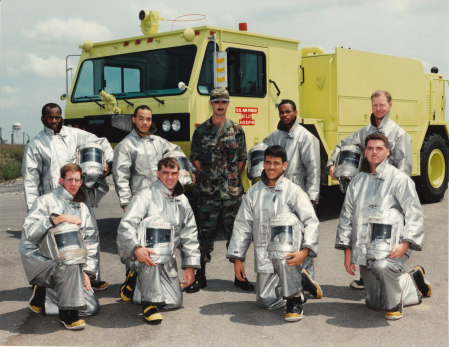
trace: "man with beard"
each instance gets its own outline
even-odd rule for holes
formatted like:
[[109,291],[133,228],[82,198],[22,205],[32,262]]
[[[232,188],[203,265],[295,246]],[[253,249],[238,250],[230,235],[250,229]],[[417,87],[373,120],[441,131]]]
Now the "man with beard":
[[[312,205],[306,193],[297,185],[284,176],[284,172],[288,166],[286,151],[280,146],[270,146],[265,151],[261,180],[251,187],[245,195],[235,220],[233,231],[227,254],[227,258],[234,262],[235,275],[240,280],[246,278],[244,262],[250,243],[254,240],[255,271],[257,272],[256,288],[256,301],[261,308],[274,309],[279,308],[286,304],[285,320],[290,322],[302,320],[303,314],[303,305],[306,301],[302,292],[303,277],[302,266],[306,257],[317,257],[319,223]],[[316,296],[322,297],[321,288],[315,283]]]
[[[63,125],[62,113],[60,106],[54,103],[49,103],[43,106],[41,120],[45,128],[29,142],[25,149],[22,166],[22,173],[24,185],[25,198],[28,209],[30,209],[34,201],[40,196],[51,192],[59,187],[59,170],[64,164],[76,162],[77,149],[88,143],[94,143],[100,145],[104,152],[107,164],[100,178],[103,178],[110,174],[113,157],[113,150],[106,138],[99,138],[95,135],[77,128],[69,127]],[[92,280],[92,287],[96,290],[102,290],[107,288],[108,284],[100,279],[100,269],[98,261],[98,266],[95,272],[95,276]],[[97,235],[98,237],[99,232],[95,217],[93,210],[93,203],[90,198],[89,189],[83,186],[81,189],[84,191],[87,199],[86,204],[89,209]],[[105,179],[102,185],[108,187]]]

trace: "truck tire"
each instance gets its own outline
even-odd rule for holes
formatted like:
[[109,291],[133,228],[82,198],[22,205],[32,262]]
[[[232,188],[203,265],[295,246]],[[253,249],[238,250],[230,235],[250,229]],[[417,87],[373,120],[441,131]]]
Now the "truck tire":
[[431,203],[438,202],[443,198],[448,185],[448,163],[449,151],[443,138],[437,134],[428,134],[425,139],[420,153],[421,167],[421,175],[417,181],[420,198],[422,202]]

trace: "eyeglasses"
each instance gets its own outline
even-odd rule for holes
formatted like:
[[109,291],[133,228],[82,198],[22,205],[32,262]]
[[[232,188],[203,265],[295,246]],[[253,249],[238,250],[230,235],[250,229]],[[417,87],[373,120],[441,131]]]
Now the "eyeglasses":
[[69,182],[72,183],[78,183],[76,184],[82,183],[83,180],[82,179],[68,178],[64,178],[64,180]]

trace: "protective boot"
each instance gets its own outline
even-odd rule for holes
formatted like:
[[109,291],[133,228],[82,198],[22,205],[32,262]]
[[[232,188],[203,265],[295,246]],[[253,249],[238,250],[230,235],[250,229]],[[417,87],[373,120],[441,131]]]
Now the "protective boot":
[[30,310],[36,313],[41,313],[45,314],[45,306],[46,288],[34,284],[32,297],[30,299],[29,306]]
[[196,271],[195,278],[194,282],[189,286],[184,288],[185,293],[193,293],[197,292],[202,288],[208,287],[207,286],[207,282],[205,274],[206,268],[206,264],[207,263],[202,260],[200,261],[201,267],[201,269],[197,269]]
[[292,297],[287,299],[286,305],[285,318],[284,316],[285,321],[292,322],[298,321],[302,319],[303,317],[303,304],[307,301],[302,293],[300,293],[299,296]]

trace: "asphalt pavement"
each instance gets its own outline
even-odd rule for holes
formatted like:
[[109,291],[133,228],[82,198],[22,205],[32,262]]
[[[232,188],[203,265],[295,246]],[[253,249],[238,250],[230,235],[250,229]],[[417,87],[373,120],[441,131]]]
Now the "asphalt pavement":
[[[216,241],[212,260],[207,269],[208,287],[197,293],[184,295],[183,308],[175,311],[162,311],[163,321],[161,325],[151,326],[144,322],[140,306],[122,302],[119,295],[119,288],[124,279],[124,267],[120,262],[116,248],[116,230],[122,214],[114,191],[109,192],[96,211],[100,231],[102,278],[111,284],[106,290],[97,293],[101,307],[99,314],[85,319],[88,326],[82,331],[66,331],[56,316],[44,316],[31,312],[28,308],[28,301],[31,295],[31,287],[27,282],[19,254],[19,246],[22,222],[26,212],[23,194],[0,194],[0,303],[0,345],[102,345],[133,346],[137,345],[188,346],[224,345],[231,346],[271,345],[368,346],[448,346],[448,197],[438,203],[424,205],[426,233],[423,252],[413,252],[405,267],[410,271],[416,263],[425,267],[427,280],[432,283],[432,297],[424,299],[420,305],[404,308],[404,317],[397,321],[386,321],[383,312],[368,309],[364,303],[363,292],[351,289],[348,284],[355,278],[345,272],[342,251],[334,249],[335,236],[341,199],[336,190],[332,189],[324,195],[319,213],[320,222],[320,235],[319,254],[315,262],[316,279],[321,285],[325,297],[319,300],[309,297],[304,307],[304,317],[301,322],[289,323],[284,321],[282,309],[269,311],[258,308],[255,303],[255,294],[242,291],[233,286],[233,266],[225,258],[225,240]],[[253,252],[251,247],[246,264],[248,279],[254,283],[256,276],[253,270]]]

